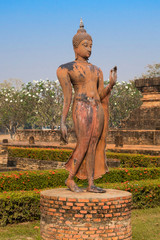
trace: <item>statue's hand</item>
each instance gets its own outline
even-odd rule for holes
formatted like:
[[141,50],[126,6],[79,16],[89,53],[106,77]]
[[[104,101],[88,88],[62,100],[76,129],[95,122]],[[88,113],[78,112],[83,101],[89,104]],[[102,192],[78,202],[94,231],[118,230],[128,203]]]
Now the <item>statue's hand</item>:
[[67,128],[65,124],[63,123],[61,123],[61,133],[63,140],[67,143],[68,143],[68,139]]
[[114,68],[110,70],[109,83],[111,86],[112,87],[116,84],[117,78],[117,67],[115,66]]

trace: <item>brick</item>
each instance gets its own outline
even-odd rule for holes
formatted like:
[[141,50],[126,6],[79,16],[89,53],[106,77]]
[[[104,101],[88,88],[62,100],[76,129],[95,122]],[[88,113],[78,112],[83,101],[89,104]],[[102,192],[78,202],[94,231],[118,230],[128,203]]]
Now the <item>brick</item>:
[[93,214],[97,213],[97,211],[95,210],[91,210],[90,213]]
[[56,212],[56,209],[50,208],[49,207],[48,211],[55,212]]
[[76,202],[78,200],[75,198],[68,198],[68,200],[66,201],[72,202]]
[[104,230],[98,230],[96,231],[98,234],[103,233],[106,231]]
[[97,228],[95,227],[90,227],[89,230],[97,231]]
[[85,210],[81,210],[80,213],[85,214],[87,214],[87,211]]
[[92,220],[95,222],[101,222],[101,219],[99,218],[95,219]]
[[84,218],[92,218],[92,214],[88,214],[84,216],[86,217]]
[[99,199],[92,199],[92,202],[99,202]]
[[113,205],[111,205],[110,208],[113,209],[116,207]]
[[74,207],[71,209],[76,210],[81,210],[81,207]]
[[89,229],[86,227],[80,227],[79,230],[86,231]]
[[62,206],[63,209],[70,209],[70,206]]
[[70,225],[72,225],[72,222],[70,221],[66,221],[65,224]]
[[78,199],[78,202],[87,203],[89,202],[89,199]]
[[86,234],[90,235],[88,234],[94,234],[96,232],[92,230],[93,231],[86,231]]
[[80,206],[84,206],[86,204],[82,203],[75,203],[75,205]]
[[94,203],[87,203],[88,206],[96,206],[96,204]]
[[89,227],[93,226],[89,223],[85,223],[84,226]]
[[109,206],[104,206],[101,208],[105,209],[109,209]]
[[95,238],[99,237],[99,234],[91,234],[90,237]]
[[104,205],[104,202],[98,202],[100,203],[97,205],[102,206]]
[[84,235],[84,234],[80,236],[84,239],[88,239],[88,235]]
[[61,197],[60,196],[58,200],[61,201],[66,201],[66,198]]
[[108,236],[111,237],[115,236],[117,234],[113,233],[108,233]]
[[[79,234],[75,235],[74,234],[74,238],[81,238],[81,235],[77,235]],[[82,238],[82,240],[83,240],[83,239]]]
[[112,217],[112,214],[105,214],[105,217],[108,218]]
[[75,214],[74,216],[77,218],[83,218],[84,216],[84,214]]
[[67,202],[66,205],[69,206],[73,206],[73,203],[71,202]]

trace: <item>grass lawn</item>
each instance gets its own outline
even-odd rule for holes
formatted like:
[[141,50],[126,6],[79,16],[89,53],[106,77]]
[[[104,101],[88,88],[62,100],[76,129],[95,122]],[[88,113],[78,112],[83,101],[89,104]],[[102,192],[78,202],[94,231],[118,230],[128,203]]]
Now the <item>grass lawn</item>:
[[139,210],[133,210],[132,213],[132,232],[133,240],[160,240],[160,207],[156,207],[158,208]]
[[[159,240],[160,238],[160,207],[152,209],[137,210],[133,210],[132,213],[132,224],[133,240]],[[40,240],[40,236],[39,221],[33,221],[35,222],[30,222],[18,224],[9,225],[5,227],[0,227],[0,240]]]

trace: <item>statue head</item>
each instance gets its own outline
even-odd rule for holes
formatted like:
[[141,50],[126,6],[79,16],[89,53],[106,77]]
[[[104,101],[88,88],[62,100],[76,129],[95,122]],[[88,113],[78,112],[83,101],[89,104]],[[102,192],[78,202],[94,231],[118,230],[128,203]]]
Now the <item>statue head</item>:
[[75,52],[76,60],[78,56],[79,55],[84,58],[87,59],[89,58],[91,54],[92,42],[92,37],[88,34],[84,28],[84,25],[82,19],[81,19],[80,23],[80,27],[77,32],[74,36],[72,41],[74,50]]

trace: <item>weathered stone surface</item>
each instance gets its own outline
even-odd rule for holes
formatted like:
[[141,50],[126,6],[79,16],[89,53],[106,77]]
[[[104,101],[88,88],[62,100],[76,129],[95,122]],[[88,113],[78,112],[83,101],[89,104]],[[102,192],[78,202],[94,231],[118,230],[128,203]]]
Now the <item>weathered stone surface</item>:
[[7,166],[8,158],[8,151],[6,146],[1,145],[0,148],[0,166],[2,167],[6,167]]
[[142,104],[141,107],[133,111],[128,118],[128,119],[122,121],[122,127],[123,129],[138,130],[145,130],[143,129],[150,130],[160,130],[160,76],[159,78],[141,79],[137,79],[135,82],[135,86],[141,91],[143,96],[142,100]]
[[123,144],[126,145],[160,145],[160,130],[132,130],[126,129],[128,130],[123,129],[125,130],[110,130],[108,133],[107,143],[110,144],[114,144],[115,142],[115,138],[117,135],[118,134],[123,137]]
[[65,162],[51,161],[45,160],[41,160],[25,158],[21,158],[9,157],[8,162],[8,167],[15,167],[19,169],[26,170],[38,170],[55,169],[60,169],[64,168],[64,166]]
[[[23,130],[17,130],[15,136],[14,140],[17,141],[28,141],[29,143],[29,140],[32,136],[34,139],[35,143],[40,142],[61,142],[61,134],[59,130],[45,130],[29,129],[25,129]],[[75,131],[69,131],[68,134],[68,141],[71,143],[76,141]]]

